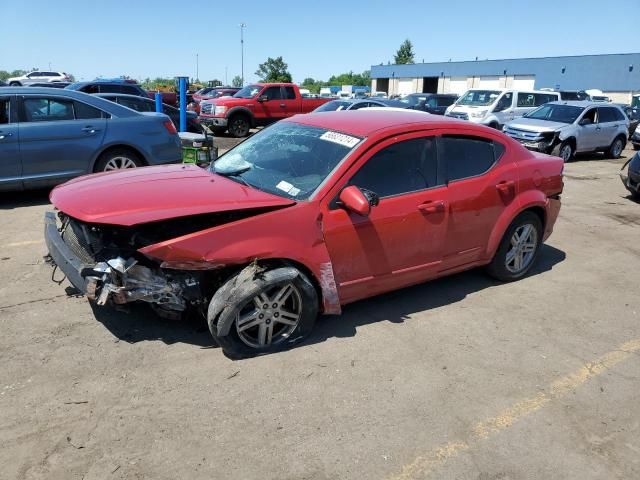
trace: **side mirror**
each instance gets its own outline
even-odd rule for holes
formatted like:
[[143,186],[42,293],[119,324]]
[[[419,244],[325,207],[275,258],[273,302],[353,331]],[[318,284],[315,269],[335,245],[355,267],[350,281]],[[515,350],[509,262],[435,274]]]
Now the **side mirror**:
[[270,98],[266,95],[262,95],[258,97],[257,101],[261,103],[263,102],[267,102],[269,99]]
[[372,206],[369,200],[365,195],[357,186],[351,185],[343,189],[339,195],[339,199],[343,206],[347,210],[363,216],[368,216]]
[[592,123],[591,119],[587,118],[584,118],[580,120],[579,124],[580,126],[584,126],[592,124]]

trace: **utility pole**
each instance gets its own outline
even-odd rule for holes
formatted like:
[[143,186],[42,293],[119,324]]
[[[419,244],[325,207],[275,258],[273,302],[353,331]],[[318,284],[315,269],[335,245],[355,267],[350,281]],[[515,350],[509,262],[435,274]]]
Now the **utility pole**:
[[226,86],[230,85],[228,84],[227,71],[227,66],[225,66],[225,86]]
[[241,76],[242,88],[244,85],[244,44],[243,33],[244,29],[247,25],[244,23],[239,24],[241,31]]
[[199,81],[199,55],[200,54],[196,53],[196,81]]
[[48,62],[49,70],[51,70],[51,62]]

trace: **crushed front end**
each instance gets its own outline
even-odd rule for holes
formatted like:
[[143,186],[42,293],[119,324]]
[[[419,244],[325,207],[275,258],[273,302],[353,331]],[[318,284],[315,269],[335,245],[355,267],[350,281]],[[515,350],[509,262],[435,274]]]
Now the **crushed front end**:
[[98,225],[81,222],[60,212],[46,212],[45,217],[45,239],[51,260],[66,276],[71,283],[91,300],[100,305],[110,303],[121,305],[137,301],[150,303],[157,312],[167,317],[176,318],[189,307],[201,305],[204,300],[201,292],[198,272],[193,273],[163,269],[154,261],[138,253],[138,249],[155,242],[159,238],[148,230],[107,225]]

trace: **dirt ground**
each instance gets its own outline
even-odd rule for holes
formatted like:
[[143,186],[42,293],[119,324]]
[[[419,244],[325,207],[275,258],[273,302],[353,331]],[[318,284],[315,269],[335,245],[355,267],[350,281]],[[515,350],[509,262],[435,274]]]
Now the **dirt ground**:
[[348,306],[341,317],[322,317],[309,341],[289,352],[234,362],[213,347],[203,321],[178,323],[159,319],[142,305],[129,314],[91,307],[85,299],[66,295],[65,286],[51,282],[52,268],[44,263],[43,214],[49,207],[46,192],[2,195],[0,201],[0,479],[421,479],[640,479],[640,306],[636,290],[640,282],[640,205],[629,199],[617,175],[623,159],[613,161],[590,156],[567,165],[563,206],[556,228],[530,277],[511,284],[495,283],[478,269]]

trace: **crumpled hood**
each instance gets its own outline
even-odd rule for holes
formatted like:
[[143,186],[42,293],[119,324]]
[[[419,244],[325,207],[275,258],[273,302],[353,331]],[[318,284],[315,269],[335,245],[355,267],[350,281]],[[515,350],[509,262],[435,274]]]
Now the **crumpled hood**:
[[192,215],[260,208],[293,206],[294,201],[251,188],[193,165],[165,165],[123,170],[79,177],[57,187],[50,193],[50,200],[55,207],[70,216],[85,222],[127,226]]
[[534,119],[523,117],[512,121],[507,124],[506,127],[538,133],[550,131],[558,131],[572,125],[566,123],[554,122],[546,120]]

